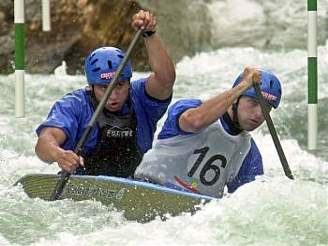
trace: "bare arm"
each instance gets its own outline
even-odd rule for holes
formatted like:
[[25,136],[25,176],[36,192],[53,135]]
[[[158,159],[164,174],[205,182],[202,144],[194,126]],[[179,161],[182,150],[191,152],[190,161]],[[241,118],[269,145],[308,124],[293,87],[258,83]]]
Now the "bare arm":
[[[175,79],[175,70],[174,65],[165,48],[157,34],[154,34],[149,37],[145,37],[144,40],[148,55],[149,59],[149,63],[153,72],[150,76],[148,82],[146,86],[146,90],[149,95],[157,99],[162,100],[167,99],[171,95]],[[156,18],[149,12],[141,10],[133,18],[132,26],[135,28],[141,28],[147,31],[155,31],[156,27]]]
[[66,139],[66,135],[62,129],[50,127],[45,127],[47,128],[42,129],[35,147],[35,151],[38,157],[42,160],[48,162],[57,162],[60,167],[64,170],[72,173],[80,164],[83,165],[83,159],[76,155],[73,151],[69,150],[64,150],[59,146],[64,143]]
[[197,132],[213,123],[214,122],[225,113],[235,100],[246,90],[253,85],[254,82],[260,82],[260,72],[254,69],[246,68],[244,71],[244,76],[243,80],[240,84],[235,87],[228,90],[206,101],[198,107],[189,109],[182,113],[179,119],[179,126],[183,131],[190,132]]

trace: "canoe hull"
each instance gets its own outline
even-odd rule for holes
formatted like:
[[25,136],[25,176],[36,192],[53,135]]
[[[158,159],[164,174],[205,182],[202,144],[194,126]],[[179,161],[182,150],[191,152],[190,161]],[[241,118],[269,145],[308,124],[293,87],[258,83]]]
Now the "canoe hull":
[[[163,219],[168,215],[174,216],[184,212],[193,213],[199,209],[201,205],[215,198],[186,192],[179,191],[148,183],[121,178],[104,176],[85,176],[71,175],[59,199],[71,199],[76,201],[89,200],[95,200],[100,202],[107,206],[111,206],[118,210],[123,212],[125,218],[129,220],[135,220],[141,222],[146,222],[151,220],[158,216]],[[49,199],[60,177],[59,175],[45,174],[30,174],[21,178],[16,184],[21,184],[29,197],[34,198],[38,197],[45,200]]]

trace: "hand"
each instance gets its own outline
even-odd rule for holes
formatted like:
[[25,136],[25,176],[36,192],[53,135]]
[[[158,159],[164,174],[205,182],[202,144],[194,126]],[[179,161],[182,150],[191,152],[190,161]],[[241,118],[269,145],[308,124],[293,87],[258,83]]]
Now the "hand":
[[249,86],[250,87],[256,84],[260,84],[261,80],[261,72],[257,69],[253,67],[246,67],[244,70],[243,75],[243,79]]
[[145,31],[155,31],[157,23],[156,21],[156,17],[151,13],[148,11],[140,10],[139,12],[132,17],[132,27],[137,30],[137,29],[141,29]]
[[73,173],[79,165],[84,167],[84,159],[80,156],[79,156],[75,153],[73,151],[69,150],[60,149],[58,154],[58,158],[56,160],[59,166],[60,167],[65,171],[71,173]]

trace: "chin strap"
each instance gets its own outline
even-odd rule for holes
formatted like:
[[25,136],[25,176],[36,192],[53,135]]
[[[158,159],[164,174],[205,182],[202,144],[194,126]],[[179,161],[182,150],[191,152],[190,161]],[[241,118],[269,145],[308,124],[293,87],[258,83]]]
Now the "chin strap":
[[232,123],[232,128],[235,130],[233,131],[241,132],[243,130],[240,126],[238,120],[238,106],[240,98],[241,97],[239,97],[236,102],[232,104],[232,110],[233,114]]
[[96,100],[94,89],[94,85],[91,85],[91,97]]

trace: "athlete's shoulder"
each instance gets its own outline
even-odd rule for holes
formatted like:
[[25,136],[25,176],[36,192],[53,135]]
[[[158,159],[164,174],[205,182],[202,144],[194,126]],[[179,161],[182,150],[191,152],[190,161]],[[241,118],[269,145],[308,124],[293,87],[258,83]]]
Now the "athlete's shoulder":
[[70,92],[63,96],[62,100],[68,100],[75,101],[73,100],[80,101],[86,101],[86,100],[91,92],[91,88],[90,90],[87,86],[86,88],[81,88]]
[[257,155],[261,157],[261,153],[256,143],[253,138],[250,139],[251,143],[251,147],[250,150],[252,153]]
[[92,92],[86,88],[83,88],[70,92],[65,95],[60,99],[56,101],[55,106],[64,107],[71,107],[76,109],[79,108],[84,108],[90,106],[91,108],[91,102],[89,96],[89,94]]
[[179,99],[179,100],[173,103],[169,108],[168,112],[169,116],[171,115],[175,115],[175,116],[179,115],[185,111],[190,108],[195,108],[202,104],[201,100],[197,99]]
[[180,99],[174,103],[169,107],[167,119],[166,119],[162,128],[158,136],[158,139],[164,139],[169,138],[180,135],[189,135],[193,133],[190,133],[184,132],[179,126],[178,120],[182,113],[191,108],[195,108],[199,106],[202,102],[198,99]]
[[176,101],[176,102],[172,104],[171,108],[183,106],[190,107],[197,107],[202,104],[202,101],[200,99],[186,98],[182,98],[184,99],[180,99]]
[[244,161],[243,167],[242,167],[243,169],[256,170],[255,173],[258,175],[263,174],[263,169],[262,156],[259,149],[256,144],[253,138],[251,138],[251,146],[249,151]]
[[130,86],[133,91],[143,89],[145,88],[147,81],[148,83],[148,78],[140,78],[133,80],[130,82]]

